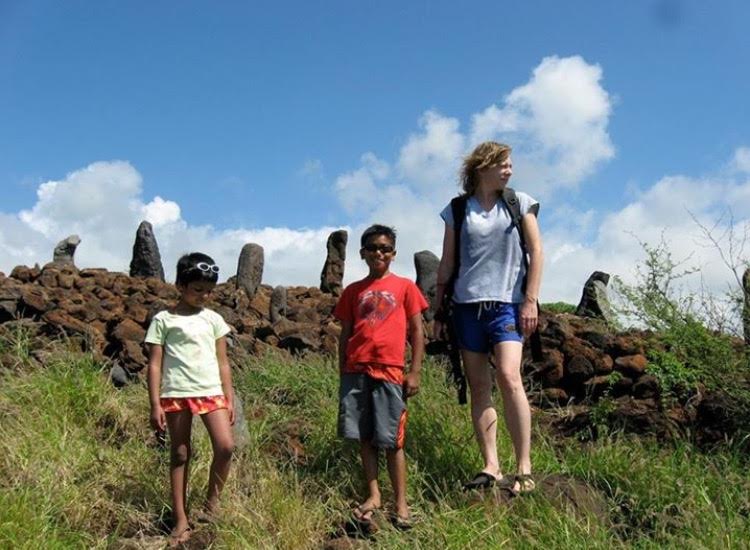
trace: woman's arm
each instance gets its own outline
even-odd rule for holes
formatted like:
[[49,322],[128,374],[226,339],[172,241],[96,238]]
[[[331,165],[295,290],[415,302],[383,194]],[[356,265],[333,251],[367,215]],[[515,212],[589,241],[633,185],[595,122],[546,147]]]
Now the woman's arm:
[[235,419],[234,400],[234,393],[231,372],[231,368],[228,360],[227,351],[226,337],[222,336],[216,340],[216,349],[220,378],[223,392],[226,399],[230,420],[230,424],[234,424]]
[[151,411],[150,421],[153,428],[159,431],[164,431],[166,427],[166,418],[160,402],[160,391],[163,353],[163,346],[156,344],[149,344],[149,358],[147,376],[148,388]]
[[538,302],[542,275],[543,253],[541,238],[536,215],[529,213],[522,217],[522,227],[529,259],[529,263],[526,282],[525,300],[521,308],[521,322],[524,335],[529,335],[535,330],[538,320],[537,302]]

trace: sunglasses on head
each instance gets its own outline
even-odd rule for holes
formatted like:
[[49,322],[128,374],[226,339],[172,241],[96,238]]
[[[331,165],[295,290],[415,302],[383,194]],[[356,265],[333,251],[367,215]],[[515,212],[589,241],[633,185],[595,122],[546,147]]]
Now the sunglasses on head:
[[368,244],[363,247],[366,251],[371,252],[380,252],[384,254],[390,254],[396,249],[391,245]]
[[211,272],[217,274],[219,273],[219,266],[215,264],[210,264],[203,262],[199,262],[194,266],[189,269],[192,270],[199,270],[203,272]]

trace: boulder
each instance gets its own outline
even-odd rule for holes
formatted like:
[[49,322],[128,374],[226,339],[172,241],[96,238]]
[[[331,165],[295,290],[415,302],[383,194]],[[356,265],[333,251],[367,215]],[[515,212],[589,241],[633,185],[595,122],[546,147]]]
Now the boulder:
[[330,234],[327,241],[327,256],[321,274],[320,290],[338,297],[343,290],[343,279],[345,267],[346,249],[348,238],[348,234],[346,230],[337,230]]
[[58,243],[54,249],[53,254],[53,262],[59,264],[65,264],[74,265],[74,254],[77,247],[80,244],[81,240],[79,236],[74,234],[69,236]]
[[132,258],[130,264],[130,276],[133,277],[145,278],[154,277],[162,281],[165,281],[164,271],[158,246],[151,224],[146,221],[142,221],[137,229],[135,240],[132,251]]
[[435,254],[430,251],[424,250],[414,254],[414,261],[416,272],[416,284],[421,291],[430,306],[428,310],[424,312],[425,321],[429,321],[433,320],[434,314],[440,304],[435,303],[436,297],[437,273],[440,260]]
[[575,314],[579,316],[602,319],[608,323],[613,324],[615,319],[608,296],[607,287],[610,278],[609,274],[599,271],[595,271],[589,278],[584,286],[582,297],[577,307]]
[[255,296],[257,290],[261,283],[264,264],[264,249],[260,245],[253,243],[244,244],[239,257],[235,283],[236,287],[244,290],[251,299]]

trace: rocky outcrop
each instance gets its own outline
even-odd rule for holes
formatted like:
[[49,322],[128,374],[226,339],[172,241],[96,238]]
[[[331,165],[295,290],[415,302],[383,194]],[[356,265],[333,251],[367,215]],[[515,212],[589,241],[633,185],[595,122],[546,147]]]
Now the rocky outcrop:
[[428,310],[424,313],[425,318],[428,322],[433,320],[434,313],[439,305],[435,303],[435,299],[437,282],[437,272],[440,260],[435,254],[430,251],[425,250],[414,254],[414,261],[416,273],[416,284],[423,294],[430,306]]
[[132,258],[130,264],[129,272],[131,277],[139,277],[143,278],[154,277],[162,281],[165,281],[164,271],[158,246],[151,224],[146,221],[142,221],[137,230],[132,252]]
[[264,250],[260,245],[253,243],[244,244],[239,257],[235,283],[237,288],[244,290],[251,299],[255,294],[261,283],[264,265]]
[[610,278],[609,274],[599,271],[595,271],[588,279],[584,286],[582,297],[578,305],[575,313],[579,316],[602,319],[609,323],[613,323],[615,319],[608,296],[607,287]]
[[320,290],[338,297],[344,289],[342,283],[345,269],[346,249],[348,238],[348,234],[346,230],[338,230],[331,233],[328,238],[326,247],[327,251],[326,259],[321,274]]
[[58,243],[54,249],[53,254],[53,262],[59,264],[74,265],[74,255],[77,247],[81,241],[80,237],[77,235],[71,235]]

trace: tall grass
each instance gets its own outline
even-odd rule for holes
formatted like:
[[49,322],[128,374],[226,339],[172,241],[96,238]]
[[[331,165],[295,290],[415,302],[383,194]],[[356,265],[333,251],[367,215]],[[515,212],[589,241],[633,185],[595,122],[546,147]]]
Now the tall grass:
[[[460,484],[481,467],[467,408],[456,405],[453,389],[445,384],[442,367],[429,361],[424,370],[422,392],[410,401],[407,449],[409,502],[419,521],[414,530],[404,534],[385,525],[367,544],[375,548],[586,548],[741,547],[750,539],[750,484],[741,458],[728,450],[712,455],[701,454],[687,444],[663,447],[654,441],[615,436],[584,444],[552,434],[540,411],[536,413],[532,458],[539,479],[551,474],[580,481],[604,502],[604,514],[591,513],[569,501],[566,505],[543,490],[506,504],[460,492]],[[168,458],[148,430],[148,399],[142,383],[118,391],[110,386],[102,366],[86,355],[59,355],[42,368],[12,369],[0,373],[0,548],[102,548],[162,539],[169,525]],[[236,389],[242,398],[250,436],[238,452],[223,499],[221,517],[215,526],[201,528],[194,536],[194,547],[237,548],[321,548],[327,539],[337,536],[352,507],[365,496],[356,446],[335,438],[338,379],[333,362],[317,356],[291,360],[280,354],[254,360],[235,373]],[[194,510],[202,503],[210,459],[210,446],[203,426],[195,424],[189,503]],[[500,428],[499,445],[503,466],[509,470],[514,466],[508,434]],[[384,470],[381,478],[386,506],[392,495]]]

